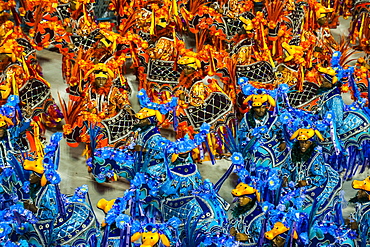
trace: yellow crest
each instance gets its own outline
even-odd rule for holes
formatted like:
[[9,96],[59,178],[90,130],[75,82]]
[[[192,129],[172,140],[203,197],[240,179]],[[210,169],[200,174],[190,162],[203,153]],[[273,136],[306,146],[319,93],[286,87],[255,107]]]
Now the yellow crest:
[[97,208],[101,209],[102,210],[106,213],[108,213],[110,209],[111,209],[115,202],[115,199],[113,199],[109,201],[107,201],[107,200],[103,198],[99,200],[97,204]]
[[31,161],[32,160],[27,160],[27,159],[24,161],[23,168],[26,170],[35,172],[39,174],[43,174],[44,172],[43,159],[44,158],[40,157],[35,160]]
[[336,75],[336,71],[331,67],[324,67],[326,68],[322,67],[319,67],[318,70],[319,72],[330,75],[330,76],[334,76]]
[[299,140],[308,140],[312,138],[316,134],[318,138],[322,141],[324,141],[324,139],[321,134],[318,130],[315,130],[311,128],[312,129],[299,129],[291,136],[290,140],[296,139]]
[[182,65],[186,65],[195,69],[197,69],[201,68],[201,64],[200,60],[196,58],[196,53],[189,53],[189,55],[186,55],[182,57],[178,60],[178,64]]
[[166,235],[162,234],[160,234],[157,232],[152,232],[148,231],[150,232],[142,232],[144,233],[137,232],[131,236],[131,242],[134,242],[140,239],[141,237],[142,241],[142,247],[151,247],[156,246],[160,239],[163,245],[168,247],[170,246],[170,242]]
[[270,231],[265,232],[265,237],[270,240],[273,240],[275,237],[288,231],[291,228],[286,227],[282,222],[276,222],[273,227]]
[[[95,71],[99,71],[100,70],[107,73],[101,73],[104,74],[108,79],[108,74],[110,78],[115,78],[114,72],[108,67],[109,66],[103,63],[99,63],[95,65],[93,65],[95,66],[86,73],[84,78],[87,79],[89,75]],[[99,74],[102,72],[98,73]]]
[[334,9],[332,8],[327,8],[325,7],[321,4],[317,2],[315,5],[315,11],[316,9],[315,15],[316,13],[316,18],[319,19],[325,17],[327,16],[325,15],[334,11]]
[[270,95],[266,94],[251,94],[253,95],[249,95],[243,102],[244,104],[248,104],[249,101],[252,101],[252,107],[258,107],[262,106],[265,102],[268,102],[271,106],[275,107],[276,105],[275,101]]
[[359,189],[367,191],[370,191],[370,177],[365,178],[367,179],[361,181],[357,180],[354,180],[352,183],[352,187],[355,189]]
[[142,108],[139,112],[135,114],[135,117],[139,119],[144,119],[149,117],[156,116],[156,117],[159,122],[163,122],[164,118],[162,114],[157,110],[152,109],[148,108]]
[[106,78],[107,80],[108,76],[108,75],[100,71],[99,73],[95,74],[95,78]]
[[232,193],[233,195],[238,197],[246,195],[250,195],[257,192],[257,190],[247,184],[241,182],[241,183],[238,184],[235,189],[232,190]]
[[[336,76],[336,71],[331,67],[318,67],[318,71],[321,73],[326,74],[332,77],[331,82],[333,84],[335,84],[338,80],[338,78]],[[329,80],[328,78],[324,77],[325,79]]]
[[7,117],[0,114],[0,127],[3,127],[9,125],[14,125],[12,121]]

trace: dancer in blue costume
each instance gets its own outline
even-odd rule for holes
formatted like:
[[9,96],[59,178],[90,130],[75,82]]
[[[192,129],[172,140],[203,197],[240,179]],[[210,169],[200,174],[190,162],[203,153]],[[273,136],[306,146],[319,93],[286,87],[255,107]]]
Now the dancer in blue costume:
[[137,132],[136,145],[134,150],[136,151],[135,160],[135,164],[134,169],[135,173],[140,172],[144,172],[156,177],[160,180],[164,181],[167,179],[167,175],[165,163],[165,156],[166,156],[163,144],[167,143],[167,139],[161,136],[159,129],[157,126],[158,120],[161,121],[163,118],[159,111],[147,108],[143,108],[135,115],[140,121],[135,127]]
[[168,179],[163,185],[161,189],[166,197],[171,196],[180,197],[185,196],[189,196],[192,190],[198,188],[198,186],[202,184],[202,178],[200,174],[197,166],[194,162],[190,151],[184,152],[177,151],[178,153],[171,154],[171,160],[169,163],[169,168],[171,175],[172,179]]
[[98,246],[98,231],[96,228],[96,219],[94,214],[90,208],[83,203],[74,201],[68,202],[58,199],[62,196],[55,184],[46,183],[46,186],[41,186],[42,179],[37,172],[33,172],[30,178],[31,186],[33,186],[31,190],[34,202],[29,203],[25,203],[25,207],[31,211],[36,215],[38,222],[34,224],[34,230],[26,234],[26,238],[28,238],[29,242],[38,246],[57,246],[61,244],[70,244],[74,246],[81,244],[81,246],[90,246],[88,247]]
[[261,144],[250,153],[250,161],[246,168],[253,173],[257,167],[261,166],[263,167],[276,168],[280,169],[283,173],[287,173],[285,166],[289,158],[289,150],[286,145],[282,127],[277,115],[273,114],[274,113],[267,110],[271,107],[276,107],[276,102],[266,91],[258,89],[246,89],[249,85],[246,78],[241,78],[239,81],[244,93],[254,92],[245,99],[244,103],[251,103],[251,110],[245,114],[239,126],[239,143],[246,143],[259,133],[258,142]]
[[30,107],[25,107],[22,113],[23,117],[19,123],[15,124],[16,113],[19,109],[18,105],[19,99],[17,96],[11,95],[8,99],[7,103],[0,108],[0,167],[1,171],[5,170],[7,175],[1,178],[1,184],[2,192],[0,197],[2,198],[0,208],[3,209],[17,201],[28,200],[29,196],[27,192],[27,183],[28,173],[24,171],[20,162],[21,158],[26,156],[25,152],[29,151],[27,146],[23,146],[21,143],[22,136],[27,129],[29,129],[31,122],[30,116],[31,117],[33,112]]
[[18,200],[28,200],[29,196],[26,188],[22,185],[28,182],[24,181],[26,176],[21,166],[14,155],[18,150],[14,148],[13,144],[20,134],[30,126],[30,120],[28,119],[22,122],[17,126],[12,127],[11,129],[7,129],[9,123],[10,126],[12,122],[6,117],[0,114],[0,166],[1,172],[6,171],[7,176],[1,176],[0,210],[4,209],[11,205]]
[[[127,149],[105,148],[98,149],[94,152],[94,156],[87,161],[95,177],[96,181],[101,182],[105,182],[107,178],[119,175],[131,180],[134,178],[137,173],[145,173],[152,177],[162,185],[161,195],[166,196],[177,197],[187,195],[201,183],[201,178],[198,170],[191,157],[191,151],[201,145],[206,139],[206,135],[211,127],[205,123],[200,127],[200,133],[194,135],[194,139],[191,139],[187,136],[173,142],[161,136],[158,126],[163,119],[162,113],[166,113],[176,105],[176,98],[169,104],[159,104],[151,102],[146,93],[145,90],[141,90],[138,95],[140,101],[143,107],[136,115],[138,122],[133,129],[135,137]],[[93,136],[91,131],[90,136]]]
[[36,215],[38,222],[33,225],[33,229],[26,233],[25,237],[28,241],[36,246],[55,246],[64,245],[93,247],[98,245],[98,232],[96,226],[96,218],[89,204],[85,203],[85,196],[87,192],[87,186],[83,186],[78,189],[73,197],[68,198],[62,195],[58,186],[60,178],[56,171],[59,164],[59,146],[59,142],[62,137],[62,133],[55,133],[51,138],[51,142],[45,149],[46,153],[42,155],[42,159],[30,160],[25,160],[24,165],[24,169],[32,172],[30,176],[30,190],[31,202],[24,202],[24,206]]
[[[150,102],[144,89],[138,93],[138,97],[143,107],[135,116],[137,120],[132,130],[135,137],[132,143],[125,149],[110,148],[106,147],[97,149],[96,140],[100,132],[100,127],[94,127],[89,129],[89,133],[91,140],[91,147],[94,155],[88,159],[87,163],[91,170],[94,177],[97,182],[102,183],[110,180],[117,181],[117,175],[124,177],[129,180],[132,180],[138,172],[147,172],[148,169],[155,170],[154,173],[163,171],[160,165],[164,163],[163,147],[156,145],[163,139],[157,126],[163,119],[162,114],[168,113],[168,109],[174,108],[170,103],[162,105]],[[176,104],[176,97],[171,104]]]
[[[102,230],[104,233],[101,244],[103,246],[119,247],[120,245],[120,234],[121,236],[120,229],[116,226],[115,222],[112,221],[110,226],[104,219],[101,225]],[[109,201],[103,198],[98,201],[98,202],[96,206],[104,212],[105,216],[107,215],[107,214],[112,208],[115,203],[116,199],[113,199]]]
[[31,122],[29,118],[26,119],[15,126],[12,125],[14,125],[10,119],[0,114],[0,152],[1,156],[0,163],[2,166],[6,166],[10,158],[9,152],[10,153],[18,153],[16,140],[19,138],[20,134],[29,128]]
[[[204,141],[206,135],[209,131],[210,126],[205,123],[200,127],[200,133],[195,135],[193,140],[187,137],[179,139],[173,142],[161,136],[157,127],[154,123],[152,114],[156,114],[157,111],[150,109],[144,108],[136,114],[140,121],[141,130],[139,132],[137,145],[135,148],[141,156],[142,163],[139,170],[148,174],[152,177],[157,179],[161,184],[160,192],[162,196],[167,197],[176,198],[189,195],[192,190],[197,188],[202,182],[200,174],[196,165],[193,161],[190,151],[194,149]],[[158,118],[158,112],[156,117]]]
[[258,241],[261,235],[262,227],[262,222],[264,218],[265,214],[261,208],[260,197],[259,192],[254,188],[249,185],[253,181],[248,181],[248,184],[243,182],[239,183],[236,188],[232,190],[232,194],[239,200],[238,204],[233,208],[232,213],[233,218],[230,221],[230,234],[235,236],[236,240],[240,242],[240,246],[258,246]]
[[0,168],[0,240],[0,246],[29,246],[25,239],[25,234],[31,229],[33,224],[37,222],[35,215],[24,207],[20,200],[22,198],[17,196],[21,189],[23,193],[28,194],[28,186],[23,186],[20,188],[14,185],[22,184],[11,166]]
[[315,136],[322,139],[320,132],[311,128],[312,129],[299,129],[292,135],[291,140],[295,139],[299,140],[295,142],[291,151],[291,156],[294,169],[291,176],[291,181],[296,182],[298,187],[305,187],[306,191],[306,195],[303,208],[310,216],[310,225],[314,224],[315,221],[327,220],[341,224],[343,222],[342,215],[342,210],[339,195],[339,193],[342,187],[342,180],[337,172],[327,164],[324,161],[320,148],[315,140]]
[[[367,152],[370,146],[370,117],[367,110],[362,107],[364,102],[362,102],[357,88],[353,78],[353,68],[344,69],[339,65],[339,61],[341,54],[340,52],[334,52],[331,62],[331,67],[323,68],[318,68],[322,74],[321,79],[322,83],[318,92],[321,96],[318,106],[317,113],[320,119],[330,123],[330,131],[326,131],[324,135],[324,140],[320,142],[324,152],[326,161],[335,169],[339,172],[345,171],[344,178],[349,179],[358,171],[360,166],[362,166],[361,173],[369,162],[369,155]],[[340,87],[344,79],[348,80],[349,84],[353,89],[355,98],[359,100],[355,102],[350,106],[345,105],[341,96]]]
[[[144,89],[143,89],[138,92],[139,101],[143,108],[138,113],[134,114],[139,121],[133,129],[137,134],[134,149],[136,152],[134,172],[146,172],[149,168],[153,173],[162,172],[162,168],[158,165],[164,163],[164,156],[163,154],[164,148],[161,141],[165,139],[161,135],[157,125],[164,120],[163,114],[165,114],[169,111],[174,109],[177,104],[177,98],[173,98],[170,103],[163,104],[159,104],[151,102]],[[162,143],[166,144],[166,141]]]
[[135,127],[137,134],[135,150],[136,151],[135,168],[135,172],[144,172],[157,179],[162,184],[160,192],[166,197],[179,197],[189,195],[191,190],[195,189],[202,183],[200,175],[196,165],[193,161],[191,155],[191,151],[197,147],[206,140],[205,136],[209,132],[210,126],[204,122],[200,128],[199,133],[195,135],[193,140],[186,136],[173,142],[161,136],[157,124],[163,121],[162,113],[166,113],[177,105],[177,100],[175,97],[170,103],[164,104],[158,104],[151,102],[146,93],[145,90],[141,90],[138,95],[141,105],[144,106],[135,116],[139,119],[139,123]]
[[[33,113],[32,109],[29,107],[24,107],[22,113],[19,109],[19,100],[18,96],[10,95],[8,99],[7,103],[0,108],[0,167],[6,167],[11,165],[16,173],[21,182],[25,182],[28,178],[28,174],[26,174],[22,168],[21,164],[21,160],[25,158],[28,154],[29,150],[29,144],[35,140],[30,140],[25,138],[25,132],[30,128],[31,124],[31,117]],[[18,121],[16,117],[20,112],[21,114],[21,117]]]

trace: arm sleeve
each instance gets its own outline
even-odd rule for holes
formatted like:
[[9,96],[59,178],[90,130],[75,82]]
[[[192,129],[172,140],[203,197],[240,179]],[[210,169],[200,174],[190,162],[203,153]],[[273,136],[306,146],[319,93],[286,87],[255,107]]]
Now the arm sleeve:
[[56,200],[56,191],[54,185],[48,184],[46,189],[47,191],[41,195],[42,197],[41,199],[40,197],[36,206],[38,208],[37,215],[38,218],[44,220],[51,219],[55,219],[59,212],[58,207]]
[[[169,142],[169,140],[163,137],[159,134],[155,134],[157,135],[154,135],[149,139],[145,145],[145,148],[150,149],[157,151],[163,151],[163,147],[166,147]],[[163,143],[164,144],[159,144],[159,143]]]
[[23,120],[16,126],[10,129],[11,138],[18,138],[21,133],[25,131],[29,128],[31,123],[31,119],[26,119],[24,120]]
[[338,97],[336,97],[331,100],[331,108],[335,113],[335,118],[337,127],[341,126],[343,122],[343,100]]
[[283,131],[283,127],[282,129],[283,125],[279,122],[277,121],[275,125],[275,129],[274,130],[276,137],[279,142],[284,142],[285,140]]
[[307,178],[308,184],[312,184],[316,186],[320,186],[325,183],[326,179],[326,168],[324,162],[324,161],[321,155],[318,155],[311,167],[310,172],[310,176]]
[[341,96],[337,96],[333,98],[332,98],[325,103],[323,108],[322,117],[324,117],[327,112],[330,111],[334,112],[335,116],[335,122],[337,127],[341,126],[343,122],[343,110],[344,106],[343,105],[343,100],[339,97]]
[[248,129],[247,120],[247,114],[245,114],[241,122],[240,121],[239,128],[237,134],[238,142],[240,143],[247,140],[247,137],[250,130]]

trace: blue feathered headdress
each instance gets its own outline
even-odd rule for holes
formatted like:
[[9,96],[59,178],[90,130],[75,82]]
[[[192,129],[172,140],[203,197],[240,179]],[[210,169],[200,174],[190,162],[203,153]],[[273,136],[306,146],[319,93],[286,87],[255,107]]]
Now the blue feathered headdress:
[[171,101],[167,103],[161,104],[156,103],[152,102],[150,98],[148,96],[145,89],[141,89],[138,93],[137,96],[139,100],[140,104],[143,108],[147,108],[155,110],[157,110],[162,114],[166,114],[170,111],[174,109],[177,105],[178,98],[176,97],[172,97]]

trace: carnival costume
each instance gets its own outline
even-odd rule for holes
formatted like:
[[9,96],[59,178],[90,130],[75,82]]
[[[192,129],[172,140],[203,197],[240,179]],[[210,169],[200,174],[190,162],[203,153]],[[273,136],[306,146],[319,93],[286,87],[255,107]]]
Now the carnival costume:
[[248,85],[248,80],[242,77],[239,81],[245,93],[249,90],[252,91],[256,91],[256,93],[248,96],[244,102],[247,103],[252,100],[252,105],[251,110],[246,113],[240,123],[238,131],[239,132],[238,137],[241,138],[238,142],[247,142],[256,135],[258,135],[258,141],[260,144],[256,150],[253,150],[250,159],[250,163],[246,168],[253,173],[258,167],[268,167],[274,169],[278,169],[283,173],[287,173],[286,169],[286,164],[289,163],[289,149],[285,147],[282,149],[281,145],[285,143],[284,131],[277,115],[267,110],[259,116],[255,112],[254,108],[267,108],[269,105],[273,107],[276,106],[275,101],[266,91],[255,89],[250,85]]
[[[343,224],[342,213],[343,200],[342,179],[351,179],[358,172],[365,172],[369,164],[370,116],[366,99],[369,95],[369,0],[354,1],[220,0],[210,2],[199,0],[138,0],[132,1],[58,0],[0,0],[0,205],[0,247],[79,246],[203,247],[270,246],[280,247],[317,246],[353,247],[357,241],[362,247],[369,245],[368,188],[369,179],[355,182],[353,187],[360,190],[357,211],[352,217],[359,225],[357,232]],[[50,144],[43,148],[44,126],[57,127],[63,116],[51,96],[50,85],[44,78],[35,53],[43,49],[58,52],[62,55],[62,77],[67,86],[67,98],[59,97],[64,117],[63,134],[71,148],[83,142],[88,170],[97,184],[116,182],[122,177],[128,181],[129,187],[122,196],[112,200],[101,199],[96,206],[106,214],[101,230],[90,204],[87,185],[79,186],[71,197],[60,192],[59,158],[61,133],[53,134]],[[227,169],[214,184],[198,169],[201,162],[210,160],[213,165],[218,165],[217,159],[224,159]],[[337,26],[340,16],[347,17],[353,14],[349,36],[337,42],[331,30]],[[236,188],[232,191],[236,204],[228,214],[230,205],[219,193],[223,183],[230,177]],[[134,112],[128,97],[137,91],[142,110]],[[367,56],[359,58],[355,66],[349,65],[355,52],[351,48],[362,50]],[[351,94],[352,105],[345,106],[341,93]],[[160,132],[164,129],[175,136],[177,140],[168,139]]]
[[99,236],[96,226],[96,219],[90,205],[84,201],[87,191],[84,187],[76,189],[76,192],[86,190],[85,193],[80,193],[70,198],[67,198],[61,194],[59,187],[60,177],[56,171],[59,159],[58,154],[59,142],[62,137],[62,133],[57,133],[52,136],[50,145],[45,148],[46,152],[43,157],[43,163],[36,162],[39,160],[25,162],[24,169],[32,171],[34,176],[40,178],[30,182],[35,183],[32,186],[32,201],[30,209],[34,211],[38,221],[33,225],[33,229],[28,232],[24,237],[32,244],[39,246],[55,246],[67,244],[76,245],[83,244],[86,246],[95,246],[98,241]]
[[305,182],[306,196],[303,208],[313,217],[310,220],[313,225],[315,221],[324,220],[328,220],[332,222],[342,223],[343,219],[341,213],[342,211],[340,205],[339,192],[342,187],[342,181],[338,173],[331,167],[325,163],[319,148],[311,138],[317,135],[319,139],[323,137],[312,129],[299,129],[292,135],[291,139],[296,139],[299,141],[313,141],[312,145],[307,149],[303,149],[296,141],[292,149],[292,160],[294,171],[292,174],[292,181],[299,182],[304,180]]
[[331,64],[332,67],[318,69],[323,72],[322,79],[328,81],[331,87],[324,88],[319,88],[320,99],[317,103],[317,114],[321,120],[326,120],[330,125],[330,132],[325,132],[324,139],[319,143],[322,145],[326,160],[330,165],[339,172],[345,171],[345,179],[349,179],[357,172],[363,172],[367,164],[368,155],[366,151],[368,147],[370,135],[369,133],[370,121],[370,116],[368,111],[363,105],[361,98],[358,97],[357,101],[348,107],[344,105],[340,89],[335,85],[347,79],[352,86],[355,95],[359,95],[358,89],[353,80],[353,76],[351,72],[351,68],[345,70],[340,66],[338,62],[341,56],[341,52],[334,52]]

